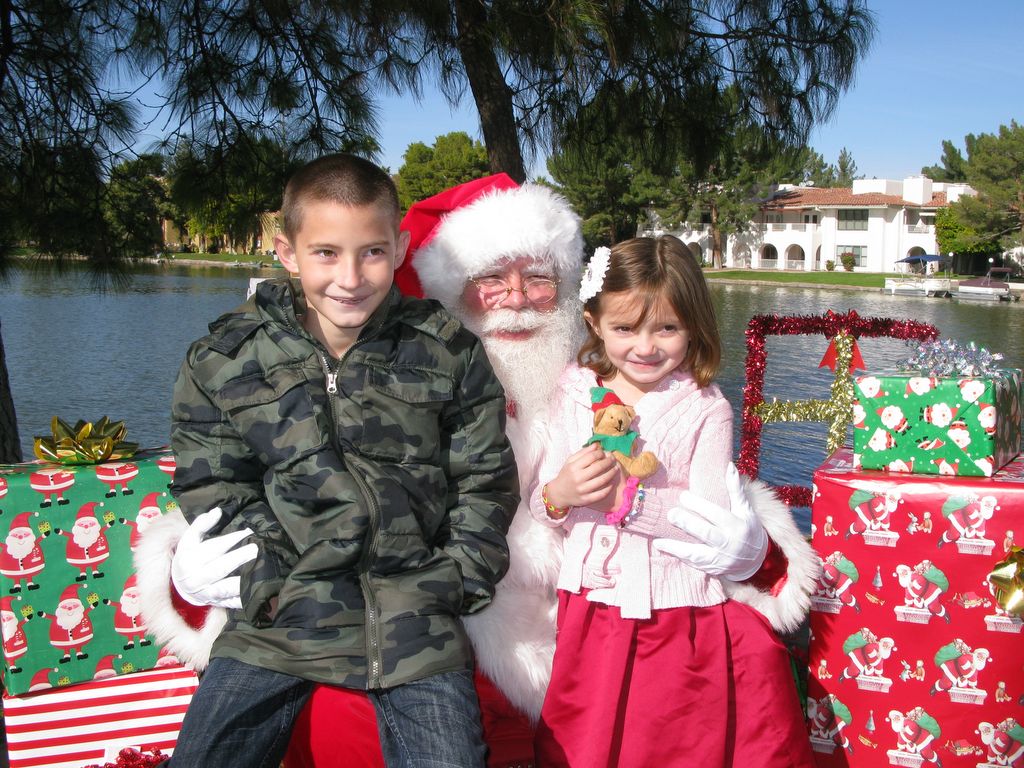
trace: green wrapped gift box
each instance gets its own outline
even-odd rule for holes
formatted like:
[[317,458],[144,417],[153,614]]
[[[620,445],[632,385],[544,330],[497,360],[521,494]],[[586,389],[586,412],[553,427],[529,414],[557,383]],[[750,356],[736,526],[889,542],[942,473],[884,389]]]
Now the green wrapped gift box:
[[0,466],[0,530],[5,538],[0,543],[0,619],[3,629],[3,685],[9,695],[19,695],[44,685],[68,685],[156,667],[166,660],[147,634],[141,618],[132,555],[140,532],[174,504],[167,490],[174,470],[173,456],[166,450],[141,452],[129,458],[92,465],[70,466],[38,462]]
[[1020,369],[1005,369],[993,375],[948,377],[906,373],[862,375],[854,378],[856,400],[853,409],[854,467],[928,474],[988,477],[1020,453],[1022,377]]

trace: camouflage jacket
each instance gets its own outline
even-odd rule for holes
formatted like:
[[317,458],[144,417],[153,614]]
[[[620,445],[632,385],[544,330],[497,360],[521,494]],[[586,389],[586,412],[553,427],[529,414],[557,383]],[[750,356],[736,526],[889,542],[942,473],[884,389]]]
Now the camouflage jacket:
[[296,280],[264,281],[249,301],[211,324],[209,335],[191,345],[175,385],[172,414],[172,445],[178,462],[171,489],[187,519],[219,505],[228,521],[223,531],[252,527],[261,555],[241,571],[243,611],[234,612],[212,653],[304,678],[354,688],[385,688],[441,672],[470,668],[471,650],[458,616],[486,607],[508,565],[507,529],[519,499],[516,465],[504,432],[504,395],[479,341],[436,302],[406,298],[393,289],[341,361],[332,358],[301,326],[304,299]]

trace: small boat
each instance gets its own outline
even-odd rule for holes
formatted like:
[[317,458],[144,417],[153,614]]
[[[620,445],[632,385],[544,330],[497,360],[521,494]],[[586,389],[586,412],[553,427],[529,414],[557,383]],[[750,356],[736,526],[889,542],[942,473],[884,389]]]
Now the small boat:
[[945,298],[950,296],[953,288],[953,281],[947,278],[916,276],[907,276],[909,277],[885,278],[883,292],[890,295],[903,295],[941,297]]
[[1020,296],[1011,290],[1008,281],[1012,271],[1008,268],[1001,268],[992,267],[985,276],[960,281],[953,295],[957,300],[976,301],[1018,301]]

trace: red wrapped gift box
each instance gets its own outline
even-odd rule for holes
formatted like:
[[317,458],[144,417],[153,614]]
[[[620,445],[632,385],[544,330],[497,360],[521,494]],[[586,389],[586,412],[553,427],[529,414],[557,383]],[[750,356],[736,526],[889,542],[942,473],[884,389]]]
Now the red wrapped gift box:
[[1000,609],[987,577],[1024,530],[1024,460],[1016,459],[992,478],[948,478],[854,470],[852,451],[844,447],[827,460],[814,474],[812,513],[813,544],[823,562],[823,573],[811,603],[807,721],[818,766],[861,768],[933,765],[955,768],[1024,765],[1024,621]]
[[23,696],[4,696],[3,705],[10,768],[75,768],[114,761],[121,749],[134,748],[146,754],[158,749],[165,755],[172,754],[185,711],[199,682],[194,670],[177,665],[152,670],[110,677],[66,687],[51,688]]

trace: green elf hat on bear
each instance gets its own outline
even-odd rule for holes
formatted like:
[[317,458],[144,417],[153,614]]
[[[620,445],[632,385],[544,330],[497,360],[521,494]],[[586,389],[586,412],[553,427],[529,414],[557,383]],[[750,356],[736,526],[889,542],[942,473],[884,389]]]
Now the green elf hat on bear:
[[[633,444],[637,437],[637,431],[629,430],[619,434],[601,434],[596,432],[587,440],[586,445],[599,442],[605,451],[619,451],[625,456],[630,456]],[[591,409],[596,414],[604,408],[614,405],[624,405],[621,400],[612,390],[605,387],[596,386],[591,388]]]
[[623,405],[621,400],[611,389],[604,387],[596,386],[591,388],[591,408],[594,413],[611,405]]

